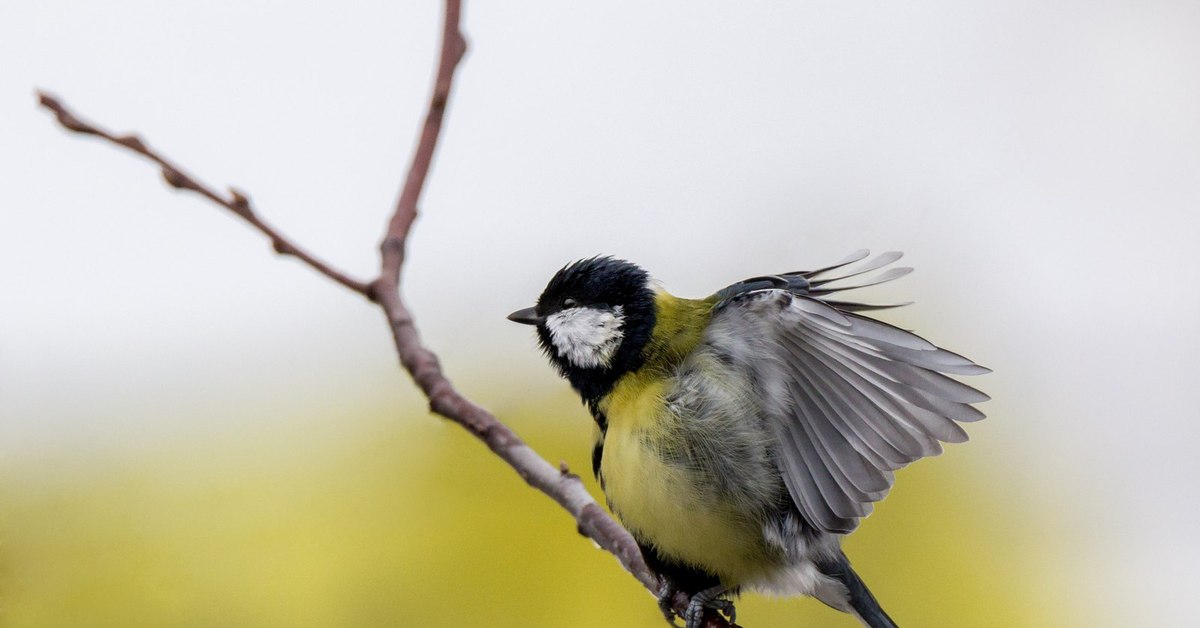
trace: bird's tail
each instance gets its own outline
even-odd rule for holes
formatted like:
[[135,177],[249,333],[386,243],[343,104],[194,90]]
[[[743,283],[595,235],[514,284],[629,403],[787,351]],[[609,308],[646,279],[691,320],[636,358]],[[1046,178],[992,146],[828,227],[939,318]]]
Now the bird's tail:
[[825,575],[836,580],[846,587],[848,598],[846,602],[852,610],[868,628],[898,628],[897,624],[886,614],[860,577],[852,569],[848,559],[842,554],[835,560],[817,564],[818,569]]

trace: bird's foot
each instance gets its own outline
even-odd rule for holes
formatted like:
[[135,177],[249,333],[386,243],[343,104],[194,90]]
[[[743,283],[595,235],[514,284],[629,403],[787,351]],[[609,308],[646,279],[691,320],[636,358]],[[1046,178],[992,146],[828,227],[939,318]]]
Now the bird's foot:
[[677,614],[673,607],[674,596],[679,590],[669,581],[664,578],[657,592],[657,600],[659,609],[668,623],[675,625],[674,620]]
[[733,603],[729,600],[721,598],[729,589],[722,586],[716,586],[697,593],[691,598],[684,617],[686,628],[702,628],[705,612],[710,609],[723,613],[731,623],[736,622],[736,612]]

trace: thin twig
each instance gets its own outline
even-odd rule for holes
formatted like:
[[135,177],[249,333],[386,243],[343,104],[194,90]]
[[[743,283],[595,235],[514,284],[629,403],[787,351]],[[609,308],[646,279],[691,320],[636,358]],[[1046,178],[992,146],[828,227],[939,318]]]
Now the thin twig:
[[189,174],[182,168],[152,149],[135,134],[118,136],[83,120],[46,92],[37,91],[39,104],[54,113],[60,125],[73,132],[99,137],[145,157],[157,164],[166,183],[175,188],[196,193],[227,209],[250,224],[257,230],[267,236],[276,252],[282,255],[294,256],[320,273],[353,291],[369,298],[371,293],[368,283],[357,280],[324,262],[290,240],[276,229],[259,218],[246,194],[233,187],[229,187],[229,198],[225,197]]
[[[385,313],[401,364],[429,400],[431,411],[461,425],[486,444],[499,457],[505,461],[529,484],[552,498],[575,518],[578,531],[618,558],[621,564],[653,594],[658,590],[660,579],[646,564],[636,542],[628,532],[601,508],[587,491],[578,476],[541,458],[493,414],[460,394],[443,373],[436,355],[421,343],[412,315],[400,295],[400,272],[405,259],[405,246],[418,212],[418,202],[433,159],[456,70],[466,50],[466,42],[460,30],[461,0],[447,0],[438,69],[424,125],[397,203],[380,246],[381,260],[379,277],[370,282],[359,281],[319,259],[260,219],[245,194],[231,187],[227,199],[149,147],[134,134],[118,136],[82,120],[52,96],[39,91],[39,103],[54,113],[60,125],[70,131],[99,137],[145,157],[158,164],[167,183],[178,189],[194,192],[231,211],[269,238],[276,253],[294,256],[324,276],[377,303]],[[706,614],[704,628],[737,628],[714,611]],[[681,614],[687,607],[688,597],[680,592],[672,599],[674,609]]]
[[407,238],[418,212],[418,204],[437,144],[456,69],[466,52],[467,44],[459,26],[461,15],[461,0],[447,0],[437,72],[423,128],[398,200],[380,246],[381,254],[381,267],[380,280],[391,286],[398,285],[400,268],[403,263]]

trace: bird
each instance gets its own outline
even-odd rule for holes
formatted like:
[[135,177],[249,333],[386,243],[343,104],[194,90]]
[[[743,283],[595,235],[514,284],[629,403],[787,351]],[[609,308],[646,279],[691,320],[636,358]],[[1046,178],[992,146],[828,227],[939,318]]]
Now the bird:
[[841,299],[841,292],[896,280],[913,269],[890,266],[903,255],[894,251],[872,257],[861,249],[838,262],[811,270],[753,277],[728,286],[701,300],[673,296],[637,264],[607,255],[573,261],[555,273],[533,306],[513,312],[507,319],[536,327],[538,343],[555,369],[579,395],[594,420],[591,464],[610,510],[635,539],[648,566],[660,574],[659,607],[668,621],[674,623],[673,597],[682,591],[689,600],[682,617],[687,628],[699,628],[710,609],[735,620],[734,598],[745,590],[782,595],[808,595],[875,628],[897,627],[852,567],[840,543],[892,488],[895,470],[968,438],[960,424],[985,418],[974,405],[990,397],[948,375],[980,375],[991,371],[920,336],[863,314],[910,303],[875,304]]

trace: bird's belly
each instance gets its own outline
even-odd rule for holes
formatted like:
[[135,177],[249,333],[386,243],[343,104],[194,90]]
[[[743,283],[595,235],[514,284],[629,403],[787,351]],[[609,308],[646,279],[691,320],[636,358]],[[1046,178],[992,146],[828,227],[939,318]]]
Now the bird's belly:
[[704,482],[704,475],[680,460],[673,460],[664,455],[665,435],[643,427],[629,427],[613,424],[606,435],[601,466],[605,494],[611,509],[640,542],[654,544],[660,555],[704,570],[720,577],[723,583],[734,585],[754,577],[774,561],[770,548],[765,544],[760,513],[746,512],[710,483]]

